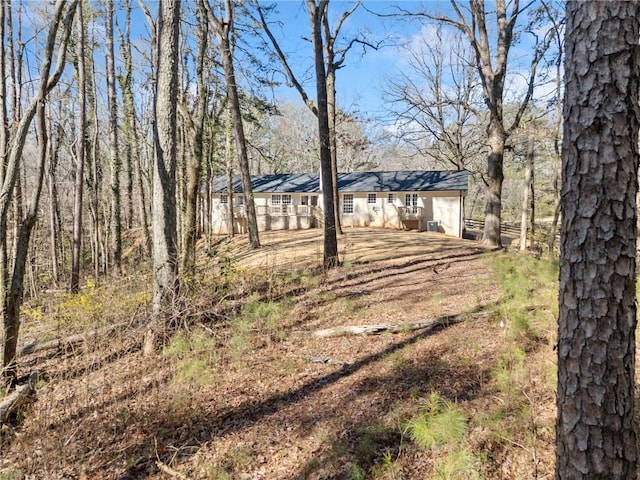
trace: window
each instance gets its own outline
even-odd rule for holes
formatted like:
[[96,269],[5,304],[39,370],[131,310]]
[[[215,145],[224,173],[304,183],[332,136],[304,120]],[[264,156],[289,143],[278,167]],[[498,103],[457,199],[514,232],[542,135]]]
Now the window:
[[220,197],[220,203],[223,204],[228,204],[228,195],[226,194],[221,194]]
[[271,214],[286,214],[287,210],[287,206],[292,204],[292,194],[272,194],[271,199]]
[[344,194],[343,197],[343,214],[353,214],[354,210],[353,205],[353,194]]
[[405,206],[410,207],[412,206],[415,207],[418,205],[418,195],[414,193],[415,194],[405,194]]
[[245,196],[241,195],[237,197],[236,202],[238,206],[240,206],[244,205],[244,197]]
[[301,205],[309,205],[309,196],[307,195],[302,195],[301,198]]
[[370,204],[376,204],[377,201],[377,197],[376,193],[369,193],[367,199],[367,203]]
[[389,193],[388,196],[388,202],[389,204],[393,204],[395,201],[395,197],[396,199],[395,193]]
[[414,193],[415,194],[407,194],[409,193],[405,194],[405,207],[406,205],[408,211],[414,214],[418,214],[418,194]]

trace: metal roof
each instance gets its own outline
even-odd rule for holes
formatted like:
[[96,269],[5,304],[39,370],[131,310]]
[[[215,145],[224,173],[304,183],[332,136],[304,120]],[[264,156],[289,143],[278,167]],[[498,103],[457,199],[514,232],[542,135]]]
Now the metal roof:
[[[338,173],[338,188],[340,192],[390,192],[413,191],[464,191],[468,189],[468,173],[465,169],[457,171],[395,171]],[[252,176],[253,193],[321,193],[319,175],[311,173],[303,174],[280,174]],[[219,176],[213,179],[212,192],[223,193],[227,192],[226,176]],[[235,176],[233,180],[233,187],[234,193],[242,193],[242,184],[239,176]]]

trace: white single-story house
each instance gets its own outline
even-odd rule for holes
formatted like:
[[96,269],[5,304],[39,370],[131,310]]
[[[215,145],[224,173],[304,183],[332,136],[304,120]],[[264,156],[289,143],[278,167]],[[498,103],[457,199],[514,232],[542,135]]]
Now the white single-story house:
[[[397,229],[417,229],[421,231],[436,231],[458,237],[462,236],[464,221],[464,201],[468,188],[468,172],[464,170],[454,171],[395,171],[338,173],[338,184],[342,227],[375,227]],[[259,230],[302,229],[313,228],[322,225],[322,191],[319,174],[304,173],[300,174],[279,174],[252,176],[252,186]],[[226,176],[217,176],[212,183],[212,219],[213,232],[217,234],[227,234],[229,197]],[[240,177],[234,177],[232,201],[235,230],[239,232],[246,232],[246,220],[245,201]]]

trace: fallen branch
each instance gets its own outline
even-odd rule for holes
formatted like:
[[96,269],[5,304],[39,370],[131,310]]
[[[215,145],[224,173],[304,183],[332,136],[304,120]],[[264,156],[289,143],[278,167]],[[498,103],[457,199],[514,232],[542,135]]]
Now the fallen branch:
[[160,461],[156,461],[156,466],[162,471],[168,475],[172,477],[187,480],[190,478],[184,474],[173,469],[167,465]]
[[18,356],[26,355],[52,349],[66,349],[87,341],[91,339],[111,332],[111,331],[130,325],[127,323],[118,323],[120,324],[111,325],[99,329],[95,329],[81,334],[77,334],[40,343],[34,342],[25,345],[19,349]]
[[313,332],[313,336],[320,337],[329,337],[351,335],[375,335],[385,333],[398,333],[440,326],[452,325],[470,317],[469,315],[451,315],[423,321],[394,324],[363,325],[361,326],[342,326],[325,329],[317,330]]
[[25,404],[31,394],[35,392],[35,387],[37,380],[37,373],[32,373],[29,377],[26,383],[18,386],[6,397],[0,402],[0,425],[5,424],[12,413]]
[[311,356],[307,358],[310,362],[315,363],[331,364],[343,366],[347,366],[350,364],[347,362],[333,359],[329,357],[321,357]]

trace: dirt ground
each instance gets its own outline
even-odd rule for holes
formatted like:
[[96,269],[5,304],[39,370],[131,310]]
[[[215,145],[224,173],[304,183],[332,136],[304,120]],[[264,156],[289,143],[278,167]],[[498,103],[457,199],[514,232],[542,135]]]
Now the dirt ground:
[[[214,341],[207,362],[206,380],[181,381],[176,362],[160,354],[152,358],[142,356],[132,332],[96,343],[90,349],[65,355],[49,365],[49,380],[38,389],[38,401],[19,427],[6,433],[1,447],[0,471],[13,472],[30,479],[83,478],[135,479],[139,478],[262,479],[424,478],[434,467],[434,455],[408,446],[402,426],[432,391],[458,404],[469,419],[503,401],[492,391],[489,371],[503,348],[504,335],[493,315],[471,315],[461,323],[437,328],[371,336],[314,337],[314,330],[346,325],[399,324],[490,310],[500,295],[489,265],[491,255],[477,243],[425,232],[352,229],[339,238],[339,250],[343,266],[327,273],[318,283],[287,296],[287,317],[274,329],[253,331],[242,336],[229,325],[202,324]],[[246,273],[260,275],[316,268],[323,256],[320,230],[288,232],[266,232],[261,235],[262,249],[247,251],[244,238],[216,245],[216,256],[230,258]],[[513,478],[532,471],[530,456],[496,447],[494,437],[481,426],[472,426],[475,445],[485,445],[489,455],[499,457],[490,478]],[[537,478],[549,478],[551,462],[541,462],[550,452],[542,449],[534,460]],[[381,468],[391,458],[394,467]],[[538,398],[538,403],[547,404],[550,398]]]

